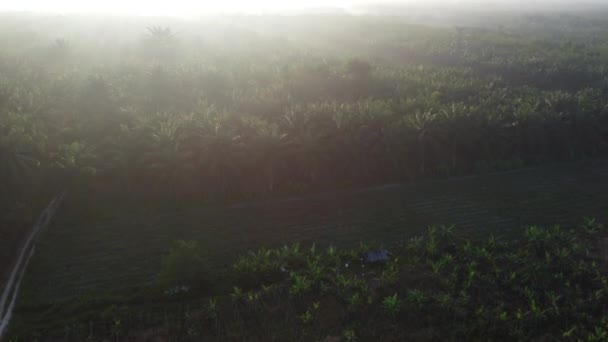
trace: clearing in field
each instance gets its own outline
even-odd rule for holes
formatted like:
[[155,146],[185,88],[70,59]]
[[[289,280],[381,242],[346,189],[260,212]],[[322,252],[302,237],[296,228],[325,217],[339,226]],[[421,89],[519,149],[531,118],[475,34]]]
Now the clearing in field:
[[119,209],[108,217],[94,221],[75,220],[60,212],[38,243],[38,249],[27,275],[19,310],[24,314],[40,305],[100,290],[109,290],[150,283],[158,275],[161,257],[177,239],[199,241],[211,259],[214,272],[222,272],[233,263],[237,255],[261,247],[276,247],[297,242],[308,245],[354,247],[360,243],[376,242],[389,246],[423,233],[428,225],[437,224],[454,225],[457,232],[472,236],[512,237],[522,233],[517,229],[529,225],[578,224],[584,216],[596,217],[599,221],[608,219],[608,184],[603,181],[608,175],[608,161],[598,160],[574,163],[564,163],[516,171],[450,180],[430,181],[353,191],[339,192],[284,200],[242,204],[223,208],[213,207],[199,207],[142,214],[131,214]]

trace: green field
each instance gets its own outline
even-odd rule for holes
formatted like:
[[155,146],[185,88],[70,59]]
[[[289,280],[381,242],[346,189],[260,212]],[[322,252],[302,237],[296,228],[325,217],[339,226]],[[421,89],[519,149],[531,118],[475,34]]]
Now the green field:
[[608,217],[608,184],[603,181],[608,175],[608,162],[602,160],[552,165],[509,172],[448,180],[429,181],[410,184],[324,194],[300,198],[236,205],[224,208],[192,208],[181,210],[169,210],[148,215],[130,215],[118,210],[115,216],[97,221],[75,223],[60,212],[51,227],[41,238],[27,275],[18,310],[24,313],[37,305],[68,298],[98,290],[109,290],[145,284],[156,278],[160,267],[160,259],[176,239],[199,240],[208,253],[216,271],[220,272],[233,262],[237,254],[264,246],[274,247],[297,242],[308,244],[350,246],[374,241],[390,245],[420,234],[431,224],[454,224],[457,231],[466,235],[510,237],[521,232],[512,230],[525,225],[579,224],[583,216],[592,216],[605,221]]

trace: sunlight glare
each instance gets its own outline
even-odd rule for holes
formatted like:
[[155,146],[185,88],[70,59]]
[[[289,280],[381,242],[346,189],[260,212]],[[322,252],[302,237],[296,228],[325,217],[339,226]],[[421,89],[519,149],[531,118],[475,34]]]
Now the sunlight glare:
[[315,0],[261,0],[257,1],[245,0],[190,0],[158,1],[133,0],[125,1],[117,0],[95,1],[71,0],[58,0],[54,1],[42,0],[21,0],[6,4],[0,4],[0,10],[63,13],[93,13],[116,14],[161,15],[168,15],[187,16],[214,13],[258,13],[321,7],[346,7],[360,1],[352,0],[327,0],[323,1]]

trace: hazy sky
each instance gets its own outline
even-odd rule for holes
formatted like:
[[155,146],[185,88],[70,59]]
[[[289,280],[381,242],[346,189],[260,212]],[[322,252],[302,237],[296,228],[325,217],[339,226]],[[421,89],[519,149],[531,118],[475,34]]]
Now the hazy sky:
[[532,8],[549,9],[556,5],[566,5],[578,7],[583,4],[607,4],[608,0],[256,0],[100,0],[0,0],[0,11],[26,11],[60,13],[98,13],[152,15],[193,16],[208,13],[259,13],[311,8],[330,7],[339,7],[347,9],[359,4],[376,4],[397,3],[413,5],[417,7],[452,5],[451,8],[464,9],[470,5],[485,6],[506,6],[516,8]]
[[[163,14],[170,15],[181,15],[224,12],[261,12],[316,7],[346,7],[366,1],[356,0],[228,0],[108,0],[101,1],[79,0],[8,0],[0,2],[0,10],[21,11],[33,11],[63,13],[86,12],[155,15]],[[374,2],[369,0],[365,2]]]

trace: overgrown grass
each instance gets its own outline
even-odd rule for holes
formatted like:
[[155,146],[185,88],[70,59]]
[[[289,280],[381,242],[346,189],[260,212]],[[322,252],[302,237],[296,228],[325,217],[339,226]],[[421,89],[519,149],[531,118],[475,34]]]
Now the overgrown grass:
[[156,337],[174,341],[229,340],[323,340],[329,337],[346,341],[393,340],[574,340],[603,341],[608,337],[608,318],[604,309],[608,304],[608,278],[602,251],[605,228],[594,220],[588,219],[574,229],[530,226],[520,240],[501,241],[494,238],[472,241],[455,236],[451,227],[431,226],[425,235],[410,240],[392,251],[391,259],[378,263],[366,263],[366,253],[381,247],[365,246],[352,250],[326,249],[296,245],[275,249],[263,249],[243,255],[233,266],[233,273],[227,278],[213,280],[207,288],[169,291],[163,286],[156,285],[117,295],[102,295],[61,303],[32,312],[21,312],[13,324],[10,341],[43,340],[51,336],[70,341],[110,339],[120,341],[136,337]]

